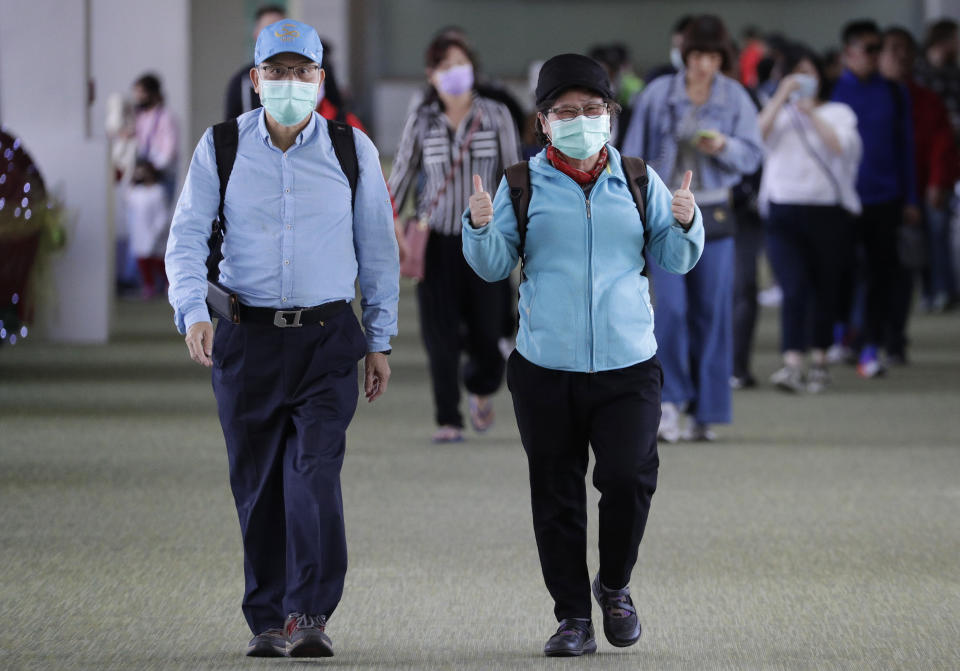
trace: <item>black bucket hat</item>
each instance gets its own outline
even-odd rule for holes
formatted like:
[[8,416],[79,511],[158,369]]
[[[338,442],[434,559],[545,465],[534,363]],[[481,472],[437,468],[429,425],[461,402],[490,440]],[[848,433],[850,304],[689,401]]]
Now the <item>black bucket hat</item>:
[[572,88],[583,88],[596,92],[605,98],[613,98],[613,91],[606,71],[600,63],[584,55],[569,53],[555,56],[546,61],[540,69],[537,86],[535,91],[536,105],[540,105],[546,101],[554,99],[565,90]]

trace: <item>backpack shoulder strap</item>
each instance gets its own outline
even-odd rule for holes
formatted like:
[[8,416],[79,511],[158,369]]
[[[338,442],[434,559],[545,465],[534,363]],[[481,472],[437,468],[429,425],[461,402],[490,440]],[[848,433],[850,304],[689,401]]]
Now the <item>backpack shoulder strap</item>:
[[645,161],[641,158],[622,156],[622,164],[625,175],[639,213],[644,232],[645,242],[649,242],[649,231],[646,225],[646,212],[647,190],[649,180]]
[[238,124],[235,119],[215,124],[212,129],[216,163],[219,182],[219,196],[218,217],[219,229],[221,233],[225,230],[224,206],[226,189],[235,161],[238,149]]
[[528,211],[531,195],[531,187],[528,161],[522,161],[505,168],[505,175],[510,191],[510,197],[517,222],[517,228],[519,236],[519,257],[521,265],[521,277],[525,279],[524,271],[525,261],[525,243],[528,218]]
[[353,130],[348,124],[333,120],[327,120],[327,128],[337,157],[341,167],[348,180],[351,190],[351,207],[355,204],[356,194],[359,176],[359,166]]

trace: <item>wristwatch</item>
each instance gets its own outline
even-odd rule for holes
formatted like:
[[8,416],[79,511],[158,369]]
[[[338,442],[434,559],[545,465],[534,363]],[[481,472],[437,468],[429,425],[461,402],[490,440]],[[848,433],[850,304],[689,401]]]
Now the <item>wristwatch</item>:
[[370,352],[373,353],[379,353],[385,355],[389,355],[392,353],[392,349],[382,350],[384,351]]

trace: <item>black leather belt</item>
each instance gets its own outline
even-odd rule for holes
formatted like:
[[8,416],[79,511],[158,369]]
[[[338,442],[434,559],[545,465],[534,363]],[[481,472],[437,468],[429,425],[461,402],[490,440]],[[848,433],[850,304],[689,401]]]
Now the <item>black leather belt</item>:
[[342,300],[326,303],[318,306],[285,310],[278,310],[270,308],[248,306],[243,304],[239,304],[239,323],[246,323],[277,326],[281,328],[298,327],[318,324],[323,325],[324,321],[332,318],[344,310],[348,305],[347,301]]

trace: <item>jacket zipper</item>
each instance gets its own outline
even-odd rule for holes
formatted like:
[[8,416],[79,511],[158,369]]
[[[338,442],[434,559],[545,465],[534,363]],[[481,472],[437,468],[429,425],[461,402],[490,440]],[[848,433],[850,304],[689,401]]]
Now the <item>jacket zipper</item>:
[[593,236],[592,217],[591,206],[589,197],[585,197],[586,207],[588,238],[588,321],[589,343],[589,373],[593,373],[595,369],[594,350],[594,331],[593,312],[592,308],[593,302],[593,285],[592,256]]

